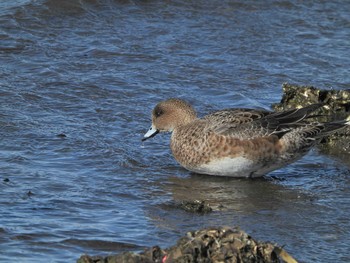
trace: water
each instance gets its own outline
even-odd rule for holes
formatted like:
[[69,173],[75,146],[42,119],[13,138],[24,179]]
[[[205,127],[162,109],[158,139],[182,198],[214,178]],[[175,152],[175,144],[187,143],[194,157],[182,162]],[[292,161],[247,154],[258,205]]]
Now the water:
[[[348,262],[350,243],[350,178],[349,167],[340,161],[314,150],[303,159],[260,180],[236,180],[191,174],[176,164],[169,150],[169,135],[160,135],[143,144],[139,141],[150,125],[150,112],[156,102],[169,97],[182,97],[193,103],[201,115],[220,108],[247,106],[267,108],[281,98],[281,85],[285,82],[337,89],[349,88],[350,3],[345,1],[139,1],[53,0],[11,1],[0,2],[0,214],[0,261],[34,262],[74,262],[83,252],[92,255],[136,251],[151,245],[170,246],[187,231],[214,225],[238,225],[257,239],[273,241],[285,246],[286,250],[302,262]],[[205,200],[216,209],[213,213],[200,216],[179,210],[172,203],[195,198]]]

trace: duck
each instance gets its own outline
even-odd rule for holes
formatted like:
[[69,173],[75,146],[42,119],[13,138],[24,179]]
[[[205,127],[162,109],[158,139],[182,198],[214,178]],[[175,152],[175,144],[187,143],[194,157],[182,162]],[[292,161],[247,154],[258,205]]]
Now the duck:
[[171,98],[160,102],[153,109],[151,115],[152,123],[150,128],[144,135],[142,141],[148,140],[163,132],[171,132],[170,146],[173,156],[182,167],[194,173],[218,176],[255,178],[263,176],[274,170],[279,169],[294,162],[302,157],[316,144],[326,136],[331,134],[350,125],[350,121],[345,120],[341,121],[320,123],[305,121],[313,117],[312,113],[325,105],[321,103],[312,104],[302,108],[285,110],[281,112],[275,112],[266,110],[242,108],[232,108],[216,111],[199,119],[195,110],[187,101],[177,98]]

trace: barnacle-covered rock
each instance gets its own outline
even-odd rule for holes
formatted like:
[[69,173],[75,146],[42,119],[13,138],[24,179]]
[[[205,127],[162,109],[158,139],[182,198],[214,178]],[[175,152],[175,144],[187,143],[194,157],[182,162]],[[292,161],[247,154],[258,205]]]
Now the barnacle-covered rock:
[[[350,114],[350,90],[325,90],[310,86],[301,86],[285,83],[282,87],[284,92],[281,102],[272,105],[272,108],[276,111],[280,111],[293,108],[300,108],[312,104],[321,102],[326,105],[314,113],[319,116],[309,121],[314,121],[316,120],[321,122],[330,121],[343,120],[349,118]],[[344,159],[344,155],[347,155],[344,160],[349,159],[350,149],[350,126],[334,134],[329,136],[323,140],[320,146],[321,150]]]
[[179,208],[183,209],[188,212],[203,214],[207,213],[212,212],[212,209],[209,204],[202,200],[194,200],[192,201],[182,201],[179,205],[178,204]]
[[284,83],[282,86],[283,91],[283,95],[280,103],[272,104],[273,109],[277,111],[281,111],[287,109],[296,108],[300,108],[310,104],[322,102],[325,103],[325,107],[321,109],[320,113],[334,118],[341,119],[346,118],[350,113],[350,90],[324,90],[311,86],[301,86]]
[[281,262],[294,263],[298,262],[290,256],[284,249],[270,242],[260,242],[255,240],[245,232],[237,228],[221,227],[214,227],[187,233],[184,237],[180,238],[175,246],[163,250],[158,246],[150,248],[139,254],[130,252],[123,253],[118,255],[105,257],[91,257],[84,255],[76,262],[81,263],[98,263],[107,262],[112,263],[116,262],[123,263],[187,263],[219,263],[223,262],[230,263],[277,263]]

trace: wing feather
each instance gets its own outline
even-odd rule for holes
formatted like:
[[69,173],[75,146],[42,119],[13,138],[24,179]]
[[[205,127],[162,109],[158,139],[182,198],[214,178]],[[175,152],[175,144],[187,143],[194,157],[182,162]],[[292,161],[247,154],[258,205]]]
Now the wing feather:
[[320,103],[311,105],[298,109],[293,109],[281,112],[272,112],[263,110],[247,109],[229,109],[218,111],[204,117],[203,119],[208,122],[207,129],[218,134],[235,137],[243,139],[248,139],[261,136],[267,136],[273,134],[275,134],[280,137],[291,129],[304,124],[303,120],[308,117],[317,109],[324,105]]

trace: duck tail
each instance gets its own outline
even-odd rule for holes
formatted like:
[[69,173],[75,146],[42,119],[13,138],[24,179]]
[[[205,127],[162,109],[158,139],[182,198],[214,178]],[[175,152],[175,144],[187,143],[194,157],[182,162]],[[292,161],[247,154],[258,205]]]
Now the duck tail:
[[325,123],[320,124],[324,126],[324,128],[320,133],[321,136],[323,137],[331,134],[346,127],[346,126],[350,126],[350,115],[345,119],[340,121],[336,121]]
[[306,151],[312,147],[315,143],[332,134],[345,128],[350,126],[350,116],[348,119],[340,121],[329,122],[323,123],[315,123],[305,124],[290,130],[286,132],[280,137],[282,142],[286,147],[286,151],[293,152],[298,151],[302,151],[302,152]]
[[347,119],[340,121],[335,121],[326,123],[322,123],[315,126],[317,126],[320,128],[320,132],[316,135],[316,138],[322,138],[326,136],[330,135],[346,127],[346,126],[350,126],[350,117],[347,118]]
[[311,113],[324,106],[326,104],[324,103],[315,103],[302,108],[297,109],[293,109],[282,112],[278,112],[271,115],[271,116],[275,118],[279,121],[280,125],[289,124],[287,125],[298,123],[307,118],[313,118],[317,116],[318,115],[311,115]]

